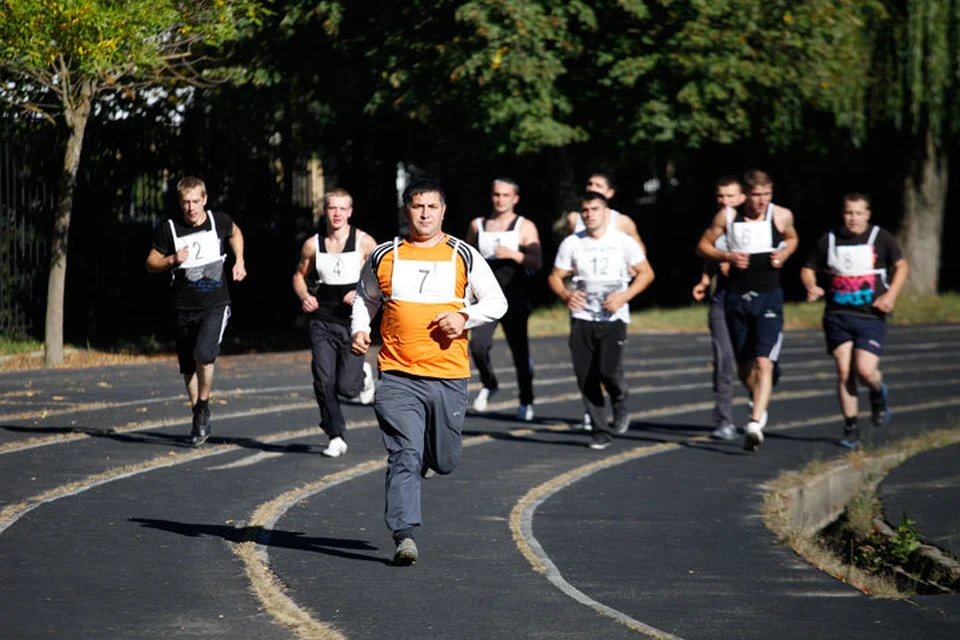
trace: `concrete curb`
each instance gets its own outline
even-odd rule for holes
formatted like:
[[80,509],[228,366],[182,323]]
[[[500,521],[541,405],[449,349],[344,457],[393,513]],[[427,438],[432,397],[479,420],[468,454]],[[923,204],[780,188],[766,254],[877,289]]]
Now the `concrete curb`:
[[[872,458],[843,461],[807,480],[798,486],[778,491],[782,507],[780,515],[785,519],[788,529],[809,539],[839,518],[852,498],[863,490],[874,491],[890,471],[917,453],[916,451],[901,451]],[[926,584],[945,593],[960,588],[960,563],[939,548],[924,544],[915,552],[918,561],[913,563],[922,567]],[[875,519],[874,524],[878,532],[885,537],[892,540],[898,537],[897,531],[882,519]]]

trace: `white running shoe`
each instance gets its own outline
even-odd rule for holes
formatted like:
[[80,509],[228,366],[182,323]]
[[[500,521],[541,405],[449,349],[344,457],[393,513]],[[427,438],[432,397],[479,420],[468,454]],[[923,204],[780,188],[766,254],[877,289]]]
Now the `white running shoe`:
[[365,362],[363,365],[364,379],[363,384],[363,388],[358,397],[359,404],[368,405],[373,402],[375,397],[376,385],[370,364]]
[[761,429],[765,428],[767,426],[768,418],[768,411],[765,410],[762,415],[760,419],[757,421]]
[[321,452],[323,456],[335,458],[339,457],[347,452],[347,444],[342,437],[335,437],[329,441],[328,447]]
[[584,413],[583,418],[582,425],[582,430],[585,432],[592,432],[592,422],[589,413]]
[[534,418],[534,408],[532,404],[520,404],[518,408],[518,419],[528,422],[532,421]]
[[496,393],[496,390],[492,390],[484,387],[479,392],[472,405],[472,409],[477,412],[483,412],[487,411],[489,399]]
[[750,421],[745,428],[744,449],[748,451],[754,451],[758,449],[763,442],[764,438],[761,424],[756,421]]

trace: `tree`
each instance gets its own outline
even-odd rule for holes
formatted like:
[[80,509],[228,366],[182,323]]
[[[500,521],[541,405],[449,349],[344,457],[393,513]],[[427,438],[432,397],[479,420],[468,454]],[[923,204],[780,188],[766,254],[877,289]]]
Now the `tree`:
[[892,125],[900,135],[889,157],[902,159],[899,178],[902,182],[903,213],[898,238],[912,272],[905,289],[913,294],[931,295],[937,292],[941,257],[942,235],[948,185],[948,137],[960,130],[960,64],[960,3],[956,0],[888,0],[887,6],[891,19],[877,27],[874,66],[875,84],[868,104],[873,124],[879,127]]
[[147,86],[203,83],[209,79],[205,72],[218,48],[257,24],[264,10],[256,0],[0,0],[0,69],[5,77],[0,96],[23,112],[66,127],[67,138],[63,154],[63,166],[57,189],[51,250],[45,328],[45,364],[52,365],[63,363],[63,326],[68,240],[78,168],[82,154],[84,131],[100,95],[121,92],[131,96]]

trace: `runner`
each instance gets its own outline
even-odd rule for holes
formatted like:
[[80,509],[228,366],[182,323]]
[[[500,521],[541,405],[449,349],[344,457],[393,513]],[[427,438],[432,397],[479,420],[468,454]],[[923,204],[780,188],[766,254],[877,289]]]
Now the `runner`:
[[[733,421],[734,354],[725,316],[725,302],[729,263],[705,261],[700,280],[692,289],[692,297],[697,301],[703,300],[713,284],[708,321],[713,351],[713,389],[715,404],[713,415],[715,428],[710,437],[722,440],[733,440],[738,432]],[[716,202],[720,209],[740,206],[745,200],[741,184],[733,175],[720,178],[716,184]],[[714,245],[721,250],[726,250],[726,238],[723,234]]]
[[[801,271],[801,279],[807,291],[807,300],[813,302],[826,295],[826,303],[823,325],[828,353],[835,359],[838,377],[838,399],[845,424],[840,445],[853,449],[859,448],[857,376],[870,388],[871,416],[873,426],[882,426],[890,420],[891,414],[888,404],[888,389],[879,370],[879,362],[886,331],[886,317],[892,312],[909,273],[909,266],[892,234],[869,222],[871,214],[869,198],[859,192],[844,196],[843,226],[824,234]],[[829,281],[826,290],[817,283],[817,273],[824,273]]]
[[[774,380],[774,366],[782,349],[783,297],[780,281],[780,271],[786,261],[796,250],[799,241],[791,210],[772,204],[773,182],[769,175],[760,170],[749,170],[744,178],[748,199],[739,207],[727,207],[717,213],[712,224],[704,233],[697,247],[698,254],[705,259],[731,264],[726,300],[726,319],[737,362],[738,375],[748,390],[752,402],[750,419],[745,428],[744,448],[749,451],[756,450],[763,442],[763,429],[768,419],[767,411]],[[715,247],[716,240],[725,233],[729,250],[723,251]]]
[[227,214],[206,210],[207,194],[205,183],[196,177],[184,177],[177,185],[183,219],[168,219],[157,228],[146,262],[146,270],[151,273],[171,272],[171,287],[176,319],[176,346],[180,371],[183,376],[192,409],[191,444],[198,446],[207,440],[211,431],[211,416],[209,401],[214,375],[214,363],[219,354],[221,341],[231,312],[229,292],[223,271],[227,244],[236,259],[231,273],[234,281],[240,283],[246,276],[244,257],[244,239],[240,229]]
[[348,447],[344,437],[345,422],[338,396],[353,398],[359,394],[359,401],[364,404],[372,403],[375,388],[371,369],[361,356],[352,353],[349,328],[352,306],[361,267],[376,244],[373,238],[349,223],[353,210],[352,196],[345,189],[336,189],[324,195],[325,228],[323,234],[317,233],[304,242],[298,267],[293,276],[293,290],[300,300],[302,311],[308,314],[312,349],[311,365],[314,391],[321,415],[321,426],[329,439],[328,445],[321,453],[329,457],[338,457],[346,453]]
[[[516,214],[515,208],[519,198],[519,185],[507,178],[499,178],[492,183],[492,211],[488,216],[475,218],[470,224],[466,241],[477,248],[490,265],[508,301],[508,309],[500,322],[512,354],[519,388],[518,418],[529,422],[534,419],[533,364],[529,347],[528,332],[530,273],[541,268],[541,248],[538,230],[533,222]],[[497,325],[496,321],[473,328],[471,332],[470,351],[473,361],[479,372],[483,386],[472,404],[473,411],[482,412],[487,410],[489,399],[500,388],[490,358],[494,332]]]
[[447,475],[460,463],[462,443],[461,430],[467,406],[470,371],[466,330],[498,319],[507,311],[507,302],[487,261],[471,246],[441,231],[447,202],[441,185],[432,179],[416,179],[406,187],[401,201],[409,230],[407,236],[379,245],[364,266],[354,302],[351,328],[354,354],[365,354],[371,342],[371,319],[382,304],[381,334],[383,341],[378,358],[381,377],[374,407],[388,455],[386,479],[386,522],[396,544],[395,565],[411,565],[419,559],[413,531],[421,524],[421,476],[430,471]]
[[[609,225],[610,211],[606,200],[600,193],[588,192],[581,199],[581,215],[586,228],[569,236],[560,245],[548,282],[551,289],[570,309],[571,323],[569,344],[575,373],[586,411],[592,423],[592,449],[603,450],[612,443],[611,431],[622,435],[628,430],[630,421],[626,405],[629,390],[623,370],[623,351],[630,319],[628,302],[648,287],[655,276],[642,248],[634,239]],[[610,397],[613,414],[613,428],[607,427],[604,388]],[[574,288],[569,290],[564,282],[567,277],[572,277]]]

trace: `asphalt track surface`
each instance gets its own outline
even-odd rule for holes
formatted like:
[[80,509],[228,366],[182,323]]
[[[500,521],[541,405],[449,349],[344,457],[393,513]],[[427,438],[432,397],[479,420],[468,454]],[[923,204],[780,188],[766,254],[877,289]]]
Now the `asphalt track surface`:
[[[0,638],[392,638],[846,638],[959,638],[960,596],[919,596],[905,602],[873,599],[810,566],[778,543],[759,518],[764,482],[810,461],[842,455],[833,368],[818,331],[788,334],[765,443],[757,453],[742,452],[741,442],[712,442],[709,336],[631,335],[626,352],[632,428],[603,452],[589,450],[587,436],[574,428],[582,412],[564,338],[535,339],[537,422],[515,421],[515,381],[504,342],[494,344],[502,387],[486,415],[469,415],[465,421],[463,463],[452,475],[423,481],[424,525],[417,534],[421,560],[413,567],[392,567],[393,544],[383,522],[384,455],[371,406],[347,405],[349,453],[338,459],[326,459],[309,377],[309,354],[303,352],[221,358],[215,384],[212,439],[196,450],[186,443],[190,414],[175,362],[94,369],[5,373],[0,376]],[[864,435],[869,447],[958,421],[960,399],[960,327],[891,328],[883,364],[895,417],[887,427]],[[746,419],[745,394],[737,389],[737,421]]]

